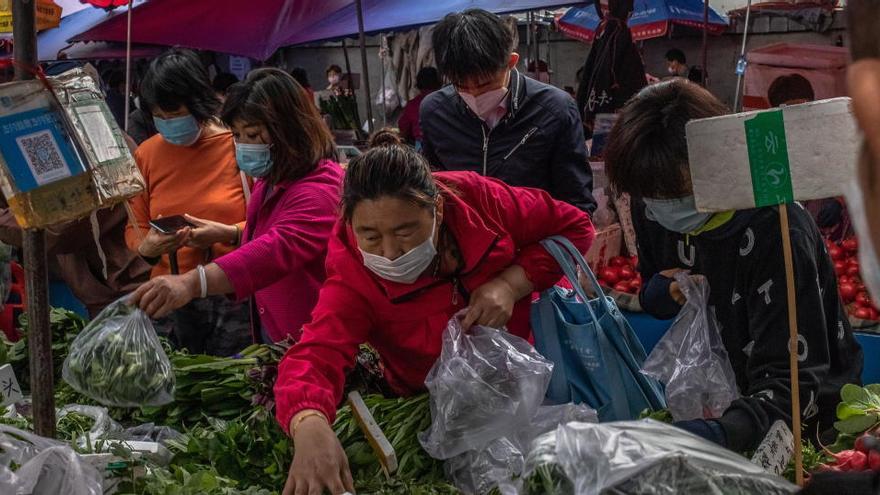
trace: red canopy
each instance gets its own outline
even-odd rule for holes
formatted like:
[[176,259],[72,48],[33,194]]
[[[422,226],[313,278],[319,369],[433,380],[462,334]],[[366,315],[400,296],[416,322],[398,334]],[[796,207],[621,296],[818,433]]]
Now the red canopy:
[[107,9],[111,9],[122,6],[128,4],[128,0],[80,0],[81,3],[91,5],[95,7]]

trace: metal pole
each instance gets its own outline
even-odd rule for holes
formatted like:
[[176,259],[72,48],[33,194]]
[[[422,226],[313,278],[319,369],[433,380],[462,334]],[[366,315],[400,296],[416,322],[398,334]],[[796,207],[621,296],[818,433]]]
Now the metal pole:
[[387,39],[385,35],[382,35],[380,39],[380,58],[382,98],[382,117],[383,127],[387,127],[387,114],[386,91],[386,87],[385,78],[386,74],[385,67],[385,62],[388,55],[387,50]]
[[129,0],[128,4],[127,19],[126,55],[125,85],[124,130],[127,134],[129,126],[130,103],[131,87],[131,49],[132,27],[132,4],[134,0]]
[[360,48],[363,72],[364,92],[366,97],[365,102],[367,113],[368,132],[373,133],[373,119],[371,101],[371,94],[369,80],[369,74],[367,64],[366,42],[364,30],[364,22],[362,0],[356,0],[356,7],[358,22]]
[[709,73],[708,68],[708,42],[709,20],[709,0],[704,0],[703,25],[703,40],[702,51],[703,79],[702,83],[705,88],[708,88]]
[[750,24],[750,20],[751,0],[748,0],[740,55],[737,65],[737,82],[735,98],[733,109],[734,112],[740,112],[740,95],[742,91],[742,86],[744,74],[746,67],[745,53],[747,42],[747,37]]
[[[55,415],[54,402],[53,365],[51,343],[52,338],[49,317],[48,290],[48,269],[45,231],[37,229],[25,229],[23,233],[24,266],[26,283],[27,311],[29,322],[28,344],[29,348],[30,384],[33,408],[34,430],[37,434],[46,437],[55,437]],[[14,59],[26,66],[37,67],[38,63],[36,40],[36,6],[34,0],[14,0],[12,7],[13,15]],[[32,80],[35,76],[20,66],[16,66],[16,80]]]

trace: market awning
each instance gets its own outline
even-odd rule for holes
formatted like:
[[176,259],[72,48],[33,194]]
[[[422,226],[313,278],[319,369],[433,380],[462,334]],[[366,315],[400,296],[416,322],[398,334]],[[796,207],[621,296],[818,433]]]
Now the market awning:
[[[634,5],[635,9],[629,23],[634,39],[639,40],[661,37],[668,34],[670,25],[675,24],[703,30],[704,5],[702,0],[635,0]],[[591,43],[601,20],[593,5],[584,7],[572,7],[558,21],[559,29],[569,36]],[[710,7],[709,16],[709,32],[715,34],[721,34],[728,28],[728,20]]]
[[[64,16],[58,26],[39,33],[37,38],[38,56],[40,61],[52,61],[64,59],[98,59],[121,58],[125,57],[124,45],[113,43],[71,43],[66,41],[72,36],[99,24],[114,15],[103,10],[92,8],[87,8],[68,15]],[[161,52],[165,48],[157,46],[135,45],[132,49],[132,53],[135,58],[152,56]]]
[[[132,41],[139,43],[181,46],[247,56],[265,61],[280,47],[348,36],[358,33],[356,10],[353,0],[298,1],[294,0],[262,0],[258,2],[243,2],[236,0],[152,0],[134,8]],[[438,0],[431,2],[415,2],[411,0],[363,0],[365,28],[367,32],[387,31],[437,22],[448,13],[478,6],[497,13],[507,13],[583,3],[568,0],[489,0],[478,2],[471,0]],[[111,16],[108,20],[73,37],[70,41],[126,41],[126,21],[123,11]]]

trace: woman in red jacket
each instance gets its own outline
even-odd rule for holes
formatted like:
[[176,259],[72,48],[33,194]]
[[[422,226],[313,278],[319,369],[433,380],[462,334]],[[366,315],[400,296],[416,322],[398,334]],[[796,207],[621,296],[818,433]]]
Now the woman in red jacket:
[[412,149],[397,146],[375,148],[351,161],[344,182],[342,216],[330,239],[327,258],[328,276],[309,324],[304,327],[301,341],[282,359],[276,384],[277,419],[294,440],[296,453],[283,494],[354,491],[346,457],[331,427],[337,404],[341,401],[346,372],[352,368],[359,344],[369,342],[383,358],[386,382],[401,396],[423,391],[425,376],[440,354],[442,333],[451,317],[465,308],[464,327],[475,324],[496,327],[507,326],[511,333],[526,337],[530,334],[529,318],[530,294],[548,288],[562,276],[557,264],[538,243],[553,234],[565,236],[586,253],[595,234],[588,216],[577,208],[555,200],[542,190],[510,187],[498,181],[467,172],[443,172],[432,174],[426,161]]

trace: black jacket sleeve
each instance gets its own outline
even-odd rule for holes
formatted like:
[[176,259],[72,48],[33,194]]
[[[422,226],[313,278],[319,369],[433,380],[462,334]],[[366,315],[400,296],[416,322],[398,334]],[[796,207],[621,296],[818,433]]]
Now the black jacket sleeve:
[[[737,284],[742,299],[737,304],[745,304],[750,339],[746,369],[747,388],[740,391],[742,397],[733,403],[719,420],[725,430],[729,448],[741,452],[755,448],[775,421],[784,420],[791,426],[791,387],[788,346],[789,338],[789,325],[785,269],[778,223],[765,222],[760,229],[755,225],[753,250],[745,254],[740,253],[745,268],[742,282]],[[792,245],[797,309],[800,397],[803,420],[807,421],[816,416],[820,385],[830,370],[827,318],[837,318],[825,314],[819,279],[816,239],[809,233],[793,227],[790,231]]]
[[444,170],[443,165],[437,156],[434,147],[433,140],[435,137],[431,117],[437,106],[432,96],[440,96],[438,95],[430,95],[424,99],[420,106],[419,119],[422,132],[422,148],[421,152],[428,162],[433,170]]
[[645,282],[639,294],[640,305],[645,312],[658,319],[667,320],[676,317],[681,307],[671,296],[669,289],[672,280],[663,276],[658,272],[679,267],[675,266],[660,266],[658,260],[663,259],[663,253],[669,240],[662,237],[666,235],[661,226],[654,224],[649,224],[644,214],[645,204],[638,200],[631,200],[631,216],[638,244],[639,264],[637,268],[642,278]]
[[567,104],[560,117],[560,126],[551,161],[551,195],[555,198],[569,203],[590,214],[596,210],[597,204],[592,195],[593,183],[592,170],[589,165],[582,123],[575,103],[568,98]]

